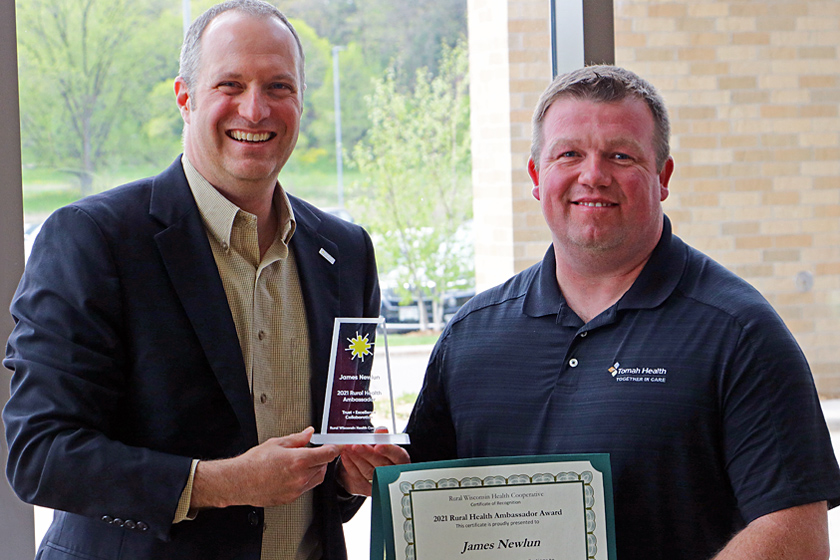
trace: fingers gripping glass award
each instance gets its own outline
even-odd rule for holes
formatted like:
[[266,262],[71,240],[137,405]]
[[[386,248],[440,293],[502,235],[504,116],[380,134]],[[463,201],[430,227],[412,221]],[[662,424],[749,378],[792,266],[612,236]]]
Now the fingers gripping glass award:
[[[380,443],[409,444],[408,434],[396,433],[396,426],[385,320],[381,318],[339,318],[335,319],[321,431],[312,436],[311,442],[315,444],[375,444]],[[385,360],[384,375],[381,367],[374,371],[373,365],[375,355],[378,360]],[[376,433],[376,428],[387,428],[388,433]]]

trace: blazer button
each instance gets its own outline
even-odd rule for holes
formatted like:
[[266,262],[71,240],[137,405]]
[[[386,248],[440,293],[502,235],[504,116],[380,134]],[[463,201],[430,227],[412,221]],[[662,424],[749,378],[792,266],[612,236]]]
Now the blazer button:
[[125,523],[125,528],[132,530],[134,530],[136,527],[136,523],[132,520],[126,520]]
[[125,525],[125,521],[119,518],[115,518],[113,522],[113,524],[119,527],[123,527]]
[[101,520],[102,521],[108,524],[113,524],[114,522],[114,518],[108,515],[106,515],[102,517]]
[[148,525],[143,522],[137,522],[136,527],[139,531],[145,532],[149,530],[149,529]]
[[256,510],[251,510],[248,514],[248,521],[251,526],[258,526],[260,522],[259,517],[259,516]]

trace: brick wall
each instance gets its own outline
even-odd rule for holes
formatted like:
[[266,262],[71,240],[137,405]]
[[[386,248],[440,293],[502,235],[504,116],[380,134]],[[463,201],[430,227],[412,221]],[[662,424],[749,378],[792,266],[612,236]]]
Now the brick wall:
[[[840,79],[840,1],[734,0],[615,0],[616,63],[637,72],[659,87],[670,109],[673,123],[672,149],[677,165],[666,207],[678,235],[749,281],[770,300],[804,348],[822,396],[840,397]],[[548,0],[469,0],[473,122],[474,186],[477,244],[477,283],[484,289],[539,260],[550,241],[536,201],[531,197],[526,165],[529,151],[531,112],[550,75]]]
[[669,199],[664,205],[679,235],[753,284],[775,307],[803,347],[823,396],[840,397],[840,98],[840,2],[788,0],[737,1],[689,0],[672,1],[620,0],[615,2],[616,62],[646,77],[660,89],[670,110],[673,123],[672,149],[677,165]]

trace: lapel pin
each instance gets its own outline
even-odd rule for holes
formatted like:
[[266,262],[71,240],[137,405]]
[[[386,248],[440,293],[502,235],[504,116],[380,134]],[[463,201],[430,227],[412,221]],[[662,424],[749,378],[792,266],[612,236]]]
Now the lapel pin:
[[321,248],[319,252],[319,254],[327,260],[330,264],[334,264],[335,262],[335,258],[326,251],[325,249]]

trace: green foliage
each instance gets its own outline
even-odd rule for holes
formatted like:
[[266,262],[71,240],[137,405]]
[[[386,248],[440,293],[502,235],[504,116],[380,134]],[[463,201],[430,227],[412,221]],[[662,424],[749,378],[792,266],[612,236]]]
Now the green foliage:
[[128,0],[17,0],[21,117],[24,163],[64,170],[78,177],[84,194],[91,191],[95,173],[105,165],[149,145],[148,139],[141,131],[141,124],[149,118],[148,94],[158,82],[175,73],[180,30],[174,17],[165,17],[164,1],[156,0],[142,4]]
[[287,0],[282,7],[288,14],[305,20],[323,37],[338,45],[358,44],[365,60],[374,68],[381,70],[391,65],[400,70],[398,78],[407,86],[414,79],[419,68],[426,68],[433,75],[437,75],[441,49],[453,47],[461,36],[467,33],[467,1],[463,0]]
[[[371,65],[365,58],[360,46],[356,43],[350,43],[338,52],[341,111],[342,144],[351,149],[362,137],[370,125],[365,105],[365,97],[369,94],[372,81],[381,74],[381,69],[376,65]],[[311,133],[317,140],[318,146],[327,149],[331,160],[335,160],[335,124],[333,68],[331,59],[329,70],[325,77],[323,87],[313,93],[310,99],[311,104],[319,109],[318,118],[312,124]]]
[[30,193],[24,193],[23,200],[24,211],[27,215],[38,214],[48,214],[57,208],[71,203],[79,199],[80,195],[78,190],[70,189],[72,190],[54,190]]
[[424,333],[411,332],[404,334],[388,334],[388,345],[392,347],[426,345],[432,345],[436,343],[440,337],[440,333]]
[[[308,165],[301,165],[293,167],[287,164],[280,173],[279,181],[287,191],[296,196],[303,198],[319,207],[327,207],[338,206],[338,197],[335,162],[330,160],[321,158],[318,162]],[[344,180],[349,183],[359,178],[358,171],[351,169],[345,169]]]
[[434,76],[443,72],[437,66],[444,57],[442,53],[455,47],[459,38],[466,34],[466,0],[415,0],[411,1],[375,0],[357,0],[364,23],[362,36],[365,40],[364,47],[370,58],[377,56],[381,63],[391,63],[401,70],[409,85],[413,76],[419,77],[418,70],[425,68]]
[[331,64],[330,45],[328,41],[318,36],[311,27],[301,20],[289,20],[298,32],[305,54],[306,86],[298,142],[290,160],[287,165],[295,169],[318,163],[320,159],[327,156],[330,152],[325,146],[321,146],[318,137],[312,133],[313,123],[317,122],[321,117],[322,108],[312,103],[312,96],[323,88],[327,74],[332,68]]
[[[371,129],[353,151],[353,161],[363,177],[352,189],[354,213],[362,218],[376,238],[378,259],[383,270],[392,270],[394,286],[402,295],[415,298],[421,306],[424,295],[432,298],[437,324],[441,313],[441,298],[447,289],[465,281],[472,282],[472,243],[462,226],[471,218],[471,198],[469,132],[468,68],[466,42],[462,39],[453,49],[444,48],[439,65],[439,74],[433,77],[426,68],[418,70],[413,91],[399,88],[396,72],[392,69],[381,79],[376,81],[368,101]],[[425,310],[421,309],[421,328],[425,328]]]
[[[16,0],[22,139],[25,192],[36,172],[50,173],[56,179],[47,186],[32,183],[32,190],[87,193],[115,186],[120,180],[137,178],[136,173],[160,171],[180,153],[182,122],[174,100],[173,81],[178,72],[178,59],[183,30],[181,3],[168,0]],[[332,46],[343,45],[340,55],[342,138],[345,155],[364,137],[371,123],[364,99],[371,94],[373,82],[393,60],[398,89],[420,77],[427,87],[438,70],[440,48],[451,46],[466,29],[466,0],[419,0],[411,2],[393,2],[382,0],[285,0],[279,5],[293,20],[306,52],[307,86],[299,143],[280,179],[294,192],[324,206],[337,204]],[[43,206],[66,200],[67,196],[38,194],[38,212],[52,210]],[[191,0],[193,19],[218,0]],[[345,166],[345,183],[353,181],[359,172]],[[434,245],[435,241],[424,238],[420,242]],[[27,212],[37,206],[29,202]],[[424,66],[428,71],[414,72]]]
[[163,165],[174,160],[182,150],[181,134],[183,127],[183,122],[177,109],[174,96],[174,78],[167,78],[154,85],[148,95],[147,100],[145,121],[139,123],[141,135],[141,140],[145,145],[145,149],[140,149],[140,153],[144,154],[144,159],[151,162],[159,162]]
[[[306,57],[306,89],[299,137],[296,149],[287,165],[296,171],[328,161],[335,165],[336,129],[335,131],[333,47],[327,39],[319,37],[313,28],[301,20],[291,19],[292,23],[300,36]],[[364,96],[368,93],[371,81],[378,72],[364,58],[359,45],[352,43],[339,50],[339,78],[342,113],[342,144],[352,147],[362,136],[369,126],[364,104]]]

